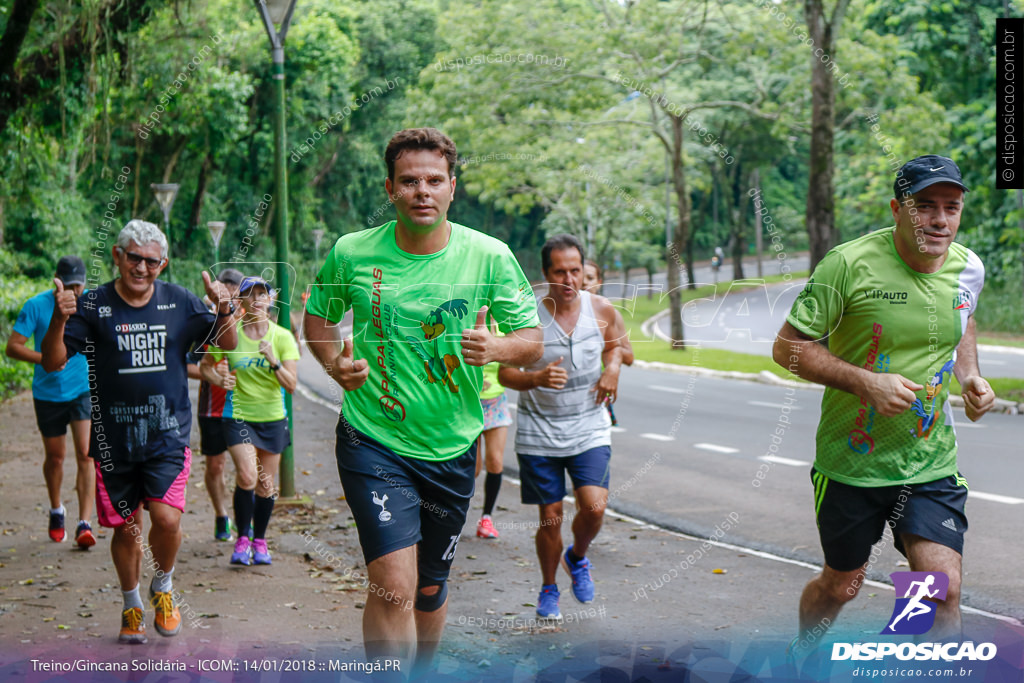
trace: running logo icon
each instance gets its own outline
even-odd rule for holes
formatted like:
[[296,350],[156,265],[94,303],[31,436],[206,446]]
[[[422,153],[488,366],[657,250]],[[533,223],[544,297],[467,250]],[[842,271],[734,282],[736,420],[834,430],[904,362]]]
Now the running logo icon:
[[895,605],[889,623],[880,633],[885,634],[920,635],[925,633],[933,626],[937,607],[935,603],[926,601],[926,598],[945,600],[949,582],[948,576],[942,572],[895,572],[890,575],[893,580],[896,593]]

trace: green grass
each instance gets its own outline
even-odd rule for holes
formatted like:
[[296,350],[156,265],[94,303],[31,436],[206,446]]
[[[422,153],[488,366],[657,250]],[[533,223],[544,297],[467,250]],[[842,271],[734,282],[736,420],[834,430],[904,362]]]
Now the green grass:
[[[998,398],[1018,402],[1024,402],[1024,379],[1014,378],[986,378]],[[950,395],[961,395],[962,389],[954,375],[950,388]]]
[[[626,327],[632,341],[636,358],[640,360],[739,372],[757,373],[766,370],[780,377],[794,379],[793,375],[776,364],[770,357],[708,348],[688,347],[684,349],[674,349],[666,342],[656,339],[651,340],[643,334],[641,327],[646,320],[668,308],[669,300],[667,293],[649,299],[641,296],[627,302],[616,302],[622,313]],[[733,281],[723,281],[717,285],[707,285],[694,290],[683,290],[681,298],[683,304],[696,299],[722,296],[729,292],[745,291],[760,286],[762,281],[745,280],[733,285]],[[772,284],[785,281],[781,275],[764,277],[763,283]],[[807,270],[791,274],[794,279],[808,277]]]
[[1024,337],[1014,334],[994,332],[987,332],[977,336],[977,343],[980,344],[1024,348]]

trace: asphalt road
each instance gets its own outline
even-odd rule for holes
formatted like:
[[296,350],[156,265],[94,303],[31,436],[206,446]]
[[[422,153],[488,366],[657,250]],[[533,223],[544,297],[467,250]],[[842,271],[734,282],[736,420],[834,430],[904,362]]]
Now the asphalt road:
[[[698,343],[703,346],[770,357],[773,342],[805,280],[794,280],[788,283],[761,286],[741,292],[729,290],[740,286],[736,283],[724,283],[716,296],[692,301],[683,306],[684,335],[688,343]],[[1024,349],[989,346],[980,346],[979,351],[979,362],[984,375],[990,377],[1024,378]],[[669,332],[669,317],[665,316],[658,320],[658,327],[666,336]]]
[[[809,471],[814,451],[814,436],[820,413],[821,392],[627,367],[622,374],[616,412],[620,426],[614,429],[611,508],[669,529],[707,536],[733,512],[740,520],[723,540],[745,547],[818,564],[822,561],[815,524]],[[961,470],[972,488],[968,511],[970,523],[965,556],[964,604],[1024,619],[1024,586],[1017,577],[1024,555],[1017,533],[1024,521],[1024,495],[1016,482],[1024,481],[1024,463],[1017,457],[1022,417],[990,413],[977,425],[963,425],[962,414],[958,416]],[[300,364],[301,380],[333,403],[338,399],[338,391],[306,352]],[[872,578],[886,580],[891,571],[906,570],[887,536],[872,567]],[[792,407],[775,453],[768,453],[786,401]],[[506,471],[518,470],[510,436],[505,455]],[[515,392],[509,392],[513,405],[517,400]],[[752,587],[752,596],[763,587]]]

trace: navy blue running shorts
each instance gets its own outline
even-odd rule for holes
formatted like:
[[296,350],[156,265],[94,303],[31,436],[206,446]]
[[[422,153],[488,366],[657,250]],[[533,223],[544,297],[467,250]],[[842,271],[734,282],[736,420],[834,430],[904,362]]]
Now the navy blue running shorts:
[[521,487],[521,499],[523,504],[551,504],[562,500],[566,496],[565,473],[568,472],[574,489],[589,485],[599,486],[608,490],[610,475],[610,463],[611,453],[610,446],[605,445],[592,448],[574,456],[566,457],[552,457],[517,454],[520,469]]
[[203,456],[216,456],[224,453],[227,449],[222,418],[218,417],[206,417],[201,416],[197,417],[200,436],[200,451]]
[[38,428],[43,437],[58,437],[65,436],[67,426],[70,422],[87,420],[91,420],[90,392],[86,391],[72,400],[64,402],[54,402],[37,399],[33,399]]
[[830,479],[812,467],[811,475],[815,490],[816,517],[826,564],[836,571],[851,571],[861,568],[868,562],[872,546],[882,538],[885,525],[889,525],[895,539],[894,547],[906,556],[901,534],[913,534],[947,547],[962,555],[964,538],[968,525],[965,511],[968,489],[966,480],[958,474],[927,483],[871,487],[852,486]]
[[441,583],[447,580],[474,491],[475,482],[476,442],[464,454],[445,461],[434,461],[403,457],[351,426],[342,413],[337,426],[336,458],[341,481],[347,502],[352,511],[366,564],[389,553],[417,545],[418,575],[420,583]]

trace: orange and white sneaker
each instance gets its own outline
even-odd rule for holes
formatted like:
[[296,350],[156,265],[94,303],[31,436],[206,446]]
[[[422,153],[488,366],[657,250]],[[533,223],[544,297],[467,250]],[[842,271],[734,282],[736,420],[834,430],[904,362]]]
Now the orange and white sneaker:
[[492,539],[497,539],[499,535],[492,522],[490,516],[484,516],[478,522],[476,534],[479,538]]
[[154,592],[150,590],[150,601],[155,610],[154,626],[158,633],[163,636],[168,637],[176,635],[181,630],[181,619],[179,610],[175,604],[170,592]]
[[122,623],[118,639],[119,643],[130,644],[143,644],[147,642],[147,638],[145,632],[144,617],[142,608],[135,607],[126,609],[122,613]]

